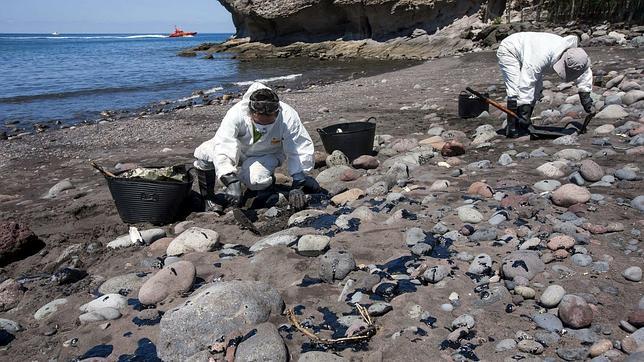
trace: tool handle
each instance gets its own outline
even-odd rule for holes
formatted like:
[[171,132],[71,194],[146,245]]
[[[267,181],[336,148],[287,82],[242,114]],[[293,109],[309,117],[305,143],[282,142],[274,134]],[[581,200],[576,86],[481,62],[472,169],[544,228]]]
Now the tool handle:
[[97,164],[93,161],[90,161],[90,165],[97,170],[102,174],[107,177],[116,177],[114,174],[106,170],[102,167]]
[[519,118],[516,113],[507,108],[499,103],[485,96],[469,87],[466,87],[466,90],[474,95],[480,99],[493,106],[511,116],[516,117],[514,118]]

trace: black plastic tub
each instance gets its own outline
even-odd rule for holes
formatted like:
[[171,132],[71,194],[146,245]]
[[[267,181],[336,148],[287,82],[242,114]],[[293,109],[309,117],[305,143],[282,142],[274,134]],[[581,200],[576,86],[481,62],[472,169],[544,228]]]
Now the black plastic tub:
[[[487,111],[489,112],[489,106],[486,102],[475,96],[467,92],[464,91],[459,94],[458,101],[458,113],[460,118],[473,118],[479,116],[482,112]],[[486,97],[488,97],[488,93],[482,94]]]
[[376,124],[368,121],[375,120],[375,117],[371,117],[364,122],[353,122],[336,124],[322,128],[317,130],[320,136],[326,152],[329,154],[336,150],[342,151],[350,161],[352,161],[362,155],[372,155],[373,151],[373,145],[375,136]]
[[122,221],[129,224],[147,222],[156,225],[163,225],[173,222],[189,195],[192,188],[193,178],[187,169],[188,181],[155,181],[133,178],[106,177],[111,194],[115,202],[117,210]]

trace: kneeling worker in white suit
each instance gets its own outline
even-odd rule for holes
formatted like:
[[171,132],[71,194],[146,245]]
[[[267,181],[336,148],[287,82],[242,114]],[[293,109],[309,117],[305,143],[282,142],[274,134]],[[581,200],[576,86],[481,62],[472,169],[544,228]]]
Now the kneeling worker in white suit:
[[592,99],[590,95],[593,80],[589,57],[583,49],[577,47],[577,37],[573,35],[564,37],[549,33],[529,32],[511,34],[501,42],[497,51],[497,55],[501,72],[503,76],[507,92],[507,107],[519,116],[518,120],[508,116],[506,131],[506,136],[515,137],[527,134],[533,109],[541,93],[544,73],[555,71],[565,82],[575,81],[577,86],[581,103],[587,113],[595,112]]
[[206,202],[206,210],[214,210],[218,209],[214,198],[215,192],[216,174],[226,187],[224,198],[226,205],[239,206],[242,200],[242,183],[250,190],[258,191],[270,188],[274,183],[274,170],[286,160],[288,172],[293,178],[292,188],[289,194],[289,204],[296,209],[303,209],[306,203],[305,192],[317,192],[320,188],[314,178],[306,175],[314,166],[314,147],[310,136],[302,124],[296,111],[286,103],[279,101],[278,95],[271,89],[260,83],[253,83],[241,100],[230,109],[225,116],[214,137],[200,145],[194,152],[196,160],[194,164],[198,172],[200,191]]

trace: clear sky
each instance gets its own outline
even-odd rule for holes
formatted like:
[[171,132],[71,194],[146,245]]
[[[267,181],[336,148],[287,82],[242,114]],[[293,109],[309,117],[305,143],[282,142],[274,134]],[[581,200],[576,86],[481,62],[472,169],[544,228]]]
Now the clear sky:
[[168,33],[172,31],[175,24],[187,31],[195,31],[205,33],[235,33],[230,13],[222,7],[217,0],[53,0],[8,0],[2,2],[0,14],[0,33],[49,33],[53,32],[64,33]]

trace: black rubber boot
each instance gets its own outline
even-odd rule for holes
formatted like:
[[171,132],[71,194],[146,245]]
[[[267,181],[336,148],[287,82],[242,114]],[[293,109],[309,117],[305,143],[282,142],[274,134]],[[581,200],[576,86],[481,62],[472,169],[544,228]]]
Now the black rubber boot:
[[517,115],[521,118],[518,121],[517,119],[516,126],[518,137],[526,136],[530,134],[530,128],[532,125],[531,121],[531,117],[533,112],[533,105],[529,104],[525,104],[518,107]]
[[197,169],[197,175],[199,186],[200,193],[203,199],[204,203],[204,211],[212,211],[219,212],[223,210],[222,206],[218,205],[215,201],[215,195],[216,175],[215,170],[203,170]]
[[[514,116],[507,115],[507,119],[505,131],[506,138],[518,138],[517,124],[517,120]],[[509,97],[507,100],[507,108],[516,114],[518,109],[516,97]]]

